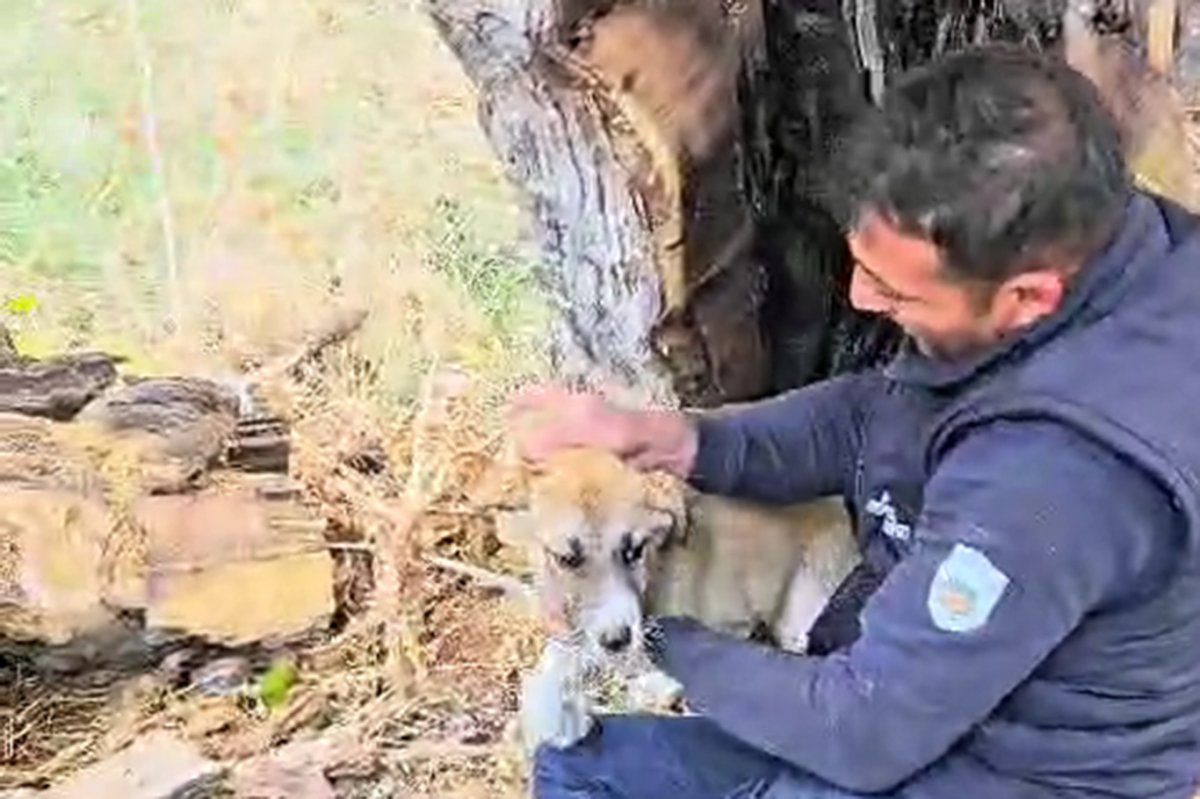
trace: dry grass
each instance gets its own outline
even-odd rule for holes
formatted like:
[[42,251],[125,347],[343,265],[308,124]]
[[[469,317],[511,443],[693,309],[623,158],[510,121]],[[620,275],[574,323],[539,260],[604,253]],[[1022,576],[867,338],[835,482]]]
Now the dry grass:
[[71,686],[71,690],[52,690],[37,675],[25,673],[17,668],[0,686],[1,707],[0,716],[0,755],[4,764],[9,764],[9,779],[15,784],[36,783],[69,768],[80,759],[98,751],[105,731],[121,712],[109,684],[92,685],[85,682]]
[[[505,570],[488,508],[506,493],[498,410],[511,386],[541,370],[542,306],[532,285],[530,257],[519,241],[518,207],[475,123],[472,94],[454,61],[420,13],[401,4],[326,0],[223,0],[201,3],[12,0],[0,8],[0,63],[7,85],[0,97],[0,129],[10,146],[0,163],[0,314],[28,355],[91,346],[127,355],[131,372],[219,375],[253,368],[289,351],[337,307],[364,307],[370,316],[353,339],[265,393],[295,425],[295,473],[331,520],[341,610],[336,634],[295,649],[301,680],[282,712],[245,700],[208,698],[169,689],[161,675],[94,675],[78,681],[50,681],[22,669],[0,687],[0,785],[43,783],[117,749],[148,726],[178,728],[214,756],[239,757],[320,732],[353,730],[376,761],[370,779],[339,778],[340,793],[366,796],[366,783],[392,784],[400,796],[521,796],[521,768],[505,738],[517,672],[534,654],[539,631],[518,608],[420,560],[431,552]],[[164,168],[159,192],[143,135],[147,111],[158,129]],[[163,241],[160,207],[171,213],[172,248]],[[145,51],[138,50],[127,7],[135,8]],[[150,106],[142,104],[141,80],[150,66]],[[176,319],[170,314],[172,290],[184,299]],[[95,447],[78,438],[69,442],[96,456]]]
[[[521,607],[424,562],[422,555],[436,553],[500,570],[508,569],[495,534],[492,507],[518,499],[519,474],[506,466],[496,418],[506,385],[470,381],[457,372],[447,382],[452,390],[425,392],[423,411],[395,418],[361,401],[332,395],[334,381],[291,382],[276,389],[291,395],[296,425],[296,474],[333,523],[334,552],[343,578],[338,597],[344,613],[340,632],[292,649],[302,678],[284,707],[271,713],[260,702],[171,690],[161,672],[115,675],[92,674],[64,681],[22,672],[0,691],[0,750],[5,768],[0,784],[45,784],[121,747],[150,727],[177,729],[213,757],[235,762],[291,741],[317,736],[353,735],[356,753],[372,763],[362,774],[339,779],[341,795],[352,796],[363,784],[392,784],[401,796],[524,796],[524,765],[510,735],[518,675],[534,659],[542,631]],[[398,514],[409,513],[410,545],[398,553],[383,552]],[[390,553],[399,576],[390,595],[378,591],[378,565]],[[397,669],[392,653],[400,649],[406,668]],[[419,468],[436,477],[419,481]]]
[[166,258],[141,122],[138,64],[124,5],[87,0],[58,5],[15,0],[3,10],[0,61],[12,90],[0,99],[0,124],[12,146],[0,168],[0,257],[7,281],[0,290],[21,347],[34,354],[84,342],[129,353],[137,367],[169,369],[182,362],[219,372],[266,356],[282,342],[292,341],[333,301],[368,307],[374,314],[361,342],[385,392],[412,397],[422,363],[436,356],[479,366],[529,361],[539,314],[530,288],[528,256],[517,244],[517,208],[475,123],[471,92],[424,17],[393,3],[239,0],[195,4],[140,0],[141,21],[154,69],[153,111],[160,134],[184,306],[178,336],[166,331]]

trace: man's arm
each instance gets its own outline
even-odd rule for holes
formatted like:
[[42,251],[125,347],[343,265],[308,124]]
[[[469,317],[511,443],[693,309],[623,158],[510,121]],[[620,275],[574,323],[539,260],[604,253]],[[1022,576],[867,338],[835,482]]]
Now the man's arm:
[[871,393],[880,390],[882,375],[874,372],[836,377],[767,400],[730,406],[714,411],[687,413],[672,409],[637,410],[618,407],[597,394],[573,392],[551,385],[521,392],[511,403],[510,418],[522,455],[536,462],[565,447],[586,446],[607,450],[645,471],[662,470],[688,480],[700,491],[773,503],[791,503],[848,490],[859,448],[862,422]]
[[686,619],[662,619],[658,665],[681,682],[690,704],[733,735],[846,789],[869,792],[891,789],[934,762],[1020,684],[1095,606],[1135,587],[1164,548],[1151,542],[1169,537],[1178,523],[1161,489],[1143,473],[1069,428],[1045,423],[996,423],[969,436],[952,451],[927,487],[926,512],[917,528],[913,552],[895,568],[864,610],[862,635],[850,649],[822,659],[796,656],[717,635]]
[[837,377],[761,401],[695,416],[697,439],[696,452],[687,479],[697,489],[709,493],[770,503],[788,503],[849,491],[860,446],[864,419],[872,394],[880,389],[881,377],[872,372]]

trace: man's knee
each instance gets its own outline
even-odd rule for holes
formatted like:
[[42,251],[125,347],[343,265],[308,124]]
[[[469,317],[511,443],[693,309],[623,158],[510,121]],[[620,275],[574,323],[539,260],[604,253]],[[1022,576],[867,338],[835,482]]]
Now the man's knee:
[[675,795],[706,799],[719,799],[750,782],[771,777],[781,769],[777,761],[730,738],[705,719],[695,717],[604,716],[583,740],[563,750],[544,745],[537,750],[532,769],[534,799],[651,799]]
[[[533,797],[539,799],[640,799],[653,789],[654,776],[646,773],[644,756],[663,747],[661,727],[674,727],[673,720],[616,715],[599,717],[586,737],[565,749],[543,744],[535,753],[533,768]],[[666,751],[657,751],[658,755],[667,755]]]
[[569,790],[572,780],[570,759],[564,756],[564,751],[549,745],[542,745],[536,751],[532,768],[533,796],[537,799],[551,799],[563,795],[563,791]]
[[581,749],[582,743],[565,749],[543,744],[535,753],[532,774],[532,794],[535,799],[576,799],[580,797],[609,797],[608,793],[597,779],[597,772],[600,766],[595,755],[590,757]]

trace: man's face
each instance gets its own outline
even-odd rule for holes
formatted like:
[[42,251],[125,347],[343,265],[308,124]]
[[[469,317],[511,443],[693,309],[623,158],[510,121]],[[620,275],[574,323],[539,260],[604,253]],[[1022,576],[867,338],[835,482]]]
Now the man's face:
[[888,316],[908,334],[924,354],[941,359],[952,359],[975,354],[997,343],[1001,338],[1053,311],[1060,302],[1064,287],[1062,272],[1049,269],[1022,273],[995,286],[974,285],[946,274],[938,248],[928,240],[903,233],[878,214],[868,214],[847,239],[855,263],[850,288],[850,301],[857,310]]

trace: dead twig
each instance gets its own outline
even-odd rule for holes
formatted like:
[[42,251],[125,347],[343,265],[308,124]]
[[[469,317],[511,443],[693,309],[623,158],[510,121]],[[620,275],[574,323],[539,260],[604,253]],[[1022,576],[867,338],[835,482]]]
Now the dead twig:
[[527,600],[534,599],[533,588],[519,578],[494,572],[481,567],[451,559],[437,556],[425,556],[424,559],[427,563],[452,573],[470,578],[484,587],[499,590],[511,597]]
[[419,741],[403,745],[402,749],[388,753],[385,759],[391,765],[403,765],[424,760],[469,759],[497,757],[505,753],[506,747],[500,744],[469,744],[453,741]]
[[179,275],[174,218],[169,195],[154,98],[154,74],[149,48],[146,42],[141,23],[141,11],[138,0],[126,0],[130,33],[136,58],[141,74],[141,128],[150,159],[165,252],[166,272],[166,282],[170,306],[171,324],[177,328],[181,324],[182,296]]
[[330,542],[326,544],[326,548],[332,551],[344,551],[374,553],[376,548],[370,544],[361,542]]
[[1163,74],[1167,74],[1171,68],[1175,53],[1178,10],[1178,0],[1154,0],[1146,11],[1147,43],[1147,60],[1152,68]]
[[375,555],[372,561],[375,590],[370,616],[383,628],[386,669],[403,692],[412,686],[417,676],[415,615],[405,604],[404,591],[408,583],[421,580],[422,574],[414,568],[418,560],[417,527],[430,505],[442,494],[450,473],[450,462],[435,456],[436,433],[446,419],[448,403],[455,392],[439,379],[438,364],[434,363],[426,376],[413,422],[408,476],[399,501],[385,499],[368,483],[341,470],[334,483],[346,499],[373,522],[371,540]]
[[368,316],[368,312],[360,308],[341,312],[319,328],[306,341],[291,352],[272,360],[256,369],[246,376],[246,381],[250,386],[261,384],[294,372],[298,367],[320,355],[324,350],[349,338],[362,327]]

